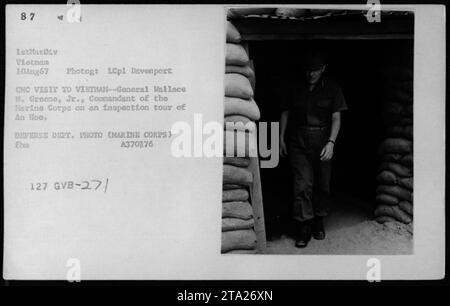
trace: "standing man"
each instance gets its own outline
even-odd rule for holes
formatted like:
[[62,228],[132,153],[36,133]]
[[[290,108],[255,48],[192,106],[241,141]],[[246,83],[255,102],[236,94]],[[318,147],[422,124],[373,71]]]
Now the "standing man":
[[280,152],[282,157],[288,155],[293,174],[293,188],[294,194],[293,217],[298,224],[296,241],[295,246],[301,248],[306,247],[312,236],[318,240],[323,240],[325,236],[325,230],[323,224],[323,218],[328,213],[330,198],[331,159],[333,158],[334,149],[341,124],[341,111],[348,109],[341,88],[332,80],[323,75],[326,68],[325,59],[323,55],[317,53],[307,56],[307,64],[306,81],[298,81],[291,91],[289,97],[289,108],[282,112],[280,122]]

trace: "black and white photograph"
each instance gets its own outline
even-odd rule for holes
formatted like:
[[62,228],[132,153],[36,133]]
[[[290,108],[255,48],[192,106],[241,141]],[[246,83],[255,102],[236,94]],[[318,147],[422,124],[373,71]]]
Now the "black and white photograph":
[[[446,221],[445,198],[445,58],[445,5],[386,4],[375,1],[352,4],[127,4],[70,1],[54,4],[11,3],[5,6],[3,184],[1,273],[3,286],[39,283],[71,285],[90,285],[118,283],[151,284],[155,281],[176,283],[170,299],[182,302],[277,300],[280,295],[269,288],[249,288],[252,281],[357,281],[365,284],[386,281],[421,280],[441,280],[445,278]],[[241,282],[244,290],[179,287],[183,281],[206,285],[206,281]]]
[[227,17],[225,122],[247,121],[279,122],[279,163],[274,167],[250,167],[256,157],[225,158],[222,227],[222,249],[224,253],[301,254],[413,254],[413,159],[413,107],[414,15],[413,11],[383,10],[372,17],[368,11],[354,10],[325,10],[282,7],[278,8],[229,8]]

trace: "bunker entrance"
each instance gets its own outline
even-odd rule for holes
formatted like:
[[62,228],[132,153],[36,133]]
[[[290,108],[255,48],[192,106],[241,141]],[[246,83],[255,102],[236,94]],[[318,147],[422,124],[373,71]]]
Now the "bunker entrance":
[[[342,124],[335,149],[331,186],[335,209],[339,209],[339,203],[352,203],[370,215],[375,207],[375,203],[377,183],[376,178],[379,171],[380,159],[377,149],[384,138],[385,120],[383,116],[385,104],[390,102],[385,100],[386,83],[384,78],[389,65],[400,64],[412,67],[412,57],[408,49],[412,50],[412,41],[404,40],[400,41],[386,40],[354,41],[263,41],[253,42],[249,45],[254,63],[256,78],[256,100],[261,111],[261,121],[270,122],[278,122],[286,103],[286,92],[292,89],[296,82],[301,82],[304,72],[301,61],[310,46],[330,51],[326,75],[338,82],[343,91],[349,110],[342,113]],[[274,219],[288,217],[292,200],[290,164],[287,159],[281,159],[278,167],[270,169],[261,169],[262,186],[267,225],[273,224]]]
[[[255,98],[261,113],[260,122],[279,122],[282,111],[286,110],[292,89],[305,79],[304,59],[310,50],[323,50],[328,56],[325,76],[335,80],[341,87],[349,110],[342,112],[342,123],[335,147],[331,183],[332,204],[330,213],[325,222],[325,227],[335,238],[313,244],[301,253],[347,253],[383,251],[382,235],[375,233],[381,229],[375,224],[382,224],[388,221],[396,221],[404,225],[412,225],[413,127],[413,27],[414,15],[407,12],[382,13],[383,23],[370,25],[363,15],[352,12],[342,15],[330,11],[327,18],[280,18],[273,15],[235,17],[231,20],[242,35],[242,42],[246,46],[255,74]],[[285,246],[294,246],[291,242],[286,243],[286,235],[295,236],[291,213],[293,198],[291,168],[288,158],[280,158],[279,164],[273,168],[260,168],[261,185],[269,253],[297,252]],[[348,245],[339,239],[351,235],[356,245]],[[380,238],[380,243],[371,241],[371,237]],[[271,144],[278,146],[278,142]]]

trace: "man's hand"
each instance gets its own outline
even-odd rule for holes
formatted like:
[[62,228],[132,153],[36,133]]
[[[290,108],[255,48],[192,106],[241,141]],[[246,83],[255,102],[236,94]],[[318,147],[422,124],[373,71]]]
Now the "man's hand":
[[280,139],[280,153],[281,157],[283,157],[287,156],[287,148],[286,143],[284,139]]
[[324,147],[321,152],[320,156],[320,160],[326,162],[324,161],[328,161],[332,159],[333,155],[334,148],[334,144],[332,142],[328,142]]

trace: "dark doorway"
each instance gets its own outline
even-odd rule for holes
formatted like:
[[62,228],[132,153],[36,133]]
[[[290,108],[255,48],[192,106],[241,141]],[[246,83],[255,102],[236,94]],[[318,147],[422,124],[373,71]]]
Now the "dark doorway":
[[[332,193],[336,199],[364,207],[369,216],[374,207],[376,183],[375,179],[379,163],[376,149],[382,139],[382,122],[380,106],[382,102],[383,74],[380,67],[401,61],[412,65],[413,40],[297,40],[295,41],[255,41],[249,43],[250,55],[254,62],[256,81],[255,99],[261,111],[261,121],[278,122],[285,102],[284,94],[302,74],[301,60],[311,45],[326,50],[329,56],[326,74],[336,80],[342,87],[349,109],[343,115],[343,122],[336,146],[333,164]],[[288,161],[282,158],[278,167],[271,169],[261,169],[261,179],[267,230],[270,234],[272,227],[289,217],[291,200],[290,171]],[[332,208],[339,210],[338,206]]]

